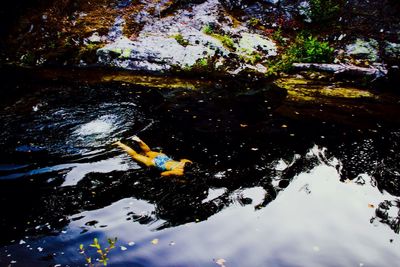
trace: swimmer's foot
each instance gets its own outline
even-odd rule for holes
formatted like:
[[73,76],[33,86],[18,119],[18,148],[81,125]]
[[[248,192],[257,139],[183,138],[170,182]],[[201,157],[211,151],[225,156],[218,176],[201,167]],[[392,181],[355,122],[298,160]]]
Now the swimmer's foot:
[[138,136],[134,135],[131,139],[137,142],[142,142],[142,141]]

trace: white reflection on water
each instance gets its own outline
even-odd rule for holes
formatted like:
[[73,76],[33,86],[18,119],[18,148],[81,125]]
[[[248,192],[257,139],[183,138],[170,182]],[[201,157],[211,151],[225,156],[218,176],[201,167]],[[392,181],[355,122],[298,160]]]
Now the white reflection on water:
[[114,125],[117,119],[117,117],[113,115],[104,115],[99,118],[87,123],[80,126],[74,132],[75,135],[81,136],[98,135],[103,136],[108,134],[115,130],[115,125]]
[[126,162],[123,157],[117,157],[90,163],[79,163],[75,164],[71,169],[65,176],[65,180],[61,186],[70,186],[75,185],[81,180],[85,177],[85,175],[91,172],[102,173],[108,173],[114,171],[125,171],[129,169],[137,169],[141,167],[134,162]]

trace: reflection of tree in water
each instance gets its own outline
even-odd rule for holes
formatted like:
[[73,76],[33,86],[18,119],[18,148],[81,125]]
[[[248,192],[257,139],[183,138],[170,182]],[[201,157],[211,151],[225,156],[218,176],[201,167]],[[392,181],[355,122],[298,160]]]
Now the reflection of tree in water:
[[[372,174],[377,183],[377,187],[381,192],[386,191],[392,195],[400,198],[400,163],[397,155],[390,155],[387,157],[383,158],[377,166]],[[386,224],[396,233],[400,233],[400,199],[390,201],[386,200],[379,204],[375,212],[375,217],[371,218],[371,223],[378,219],[382,223]],[[393,154],[399,150],[390,149],[389,153]]]
[[375,211],[375,216],[371,218],[371,223],[374,223],[376,219],[377,220],[382,223],[387,224],[395,233],[399,234],[400,230],[400,201],[398,200],[388,201],[390,200],[386,200],[382,202],[381,202]]
[[[385,191],[394,197],[400,197],[400,161],[398,151],[400,151],[399,133],[387,131],[384,137],[379,134],[370,138],[366,138],[362,141],[343,144],[336,149],[332,149],[331,153],[336,155],[341,161],[343,165],[340,173],[342,181],[349,179],[360,185],[371,186],[375,187],[381,192]],[[399,199],[395,200],[386,200],[382,202],[376,207],[375,214],[371,219],[371,223],[378,221],[389,226],[395,233],[399,233],[400,229],[400,204]],[[360,177],[364,172],[372,177],[373,184],[366,184]]]

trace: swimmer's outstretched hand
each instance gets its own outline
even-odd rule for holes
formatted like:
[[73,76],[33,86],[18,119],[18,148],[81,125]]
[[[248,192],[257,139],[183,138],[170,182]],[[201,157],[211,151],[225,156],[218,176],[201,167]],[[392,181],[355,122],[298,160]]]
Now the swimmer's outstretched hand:
[[115,142],[111,145],[116,145],[119,146],[123,144],[119,141]]
[[131,139],[137,142],[142,142],[142,141],[138,136],[134,135]]

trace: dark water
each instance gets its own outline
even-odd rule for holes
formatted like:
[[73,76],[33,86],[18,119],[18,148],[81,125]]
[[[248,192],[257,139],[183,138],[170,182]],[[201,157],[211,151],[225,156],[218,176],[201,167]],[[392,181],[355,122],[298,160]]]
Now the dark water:
[[[163,89],[114,82],[50,81],[23,81],[15,83],[16,78],[12,76],[1,105],[0,162],[0,266],[84,266],[85,260],[79,253],[79,244],[88,247],[95,236],[105,247],[107,238],[118,237],[117,246],[110,254],[109,266],[217,266],[224,258],[226,266],[398,266],[400,261],[399,213],[400,203],[400,121],[397,116],[400,106],[397,96],[386,96],[379,100],[335,100],[333,106],[323,102],[304,103],[289,101],[286,91],[271,84],[255,85],[216,82],[195,91],[187,88]],[[176,159],[188,158],[196,162],[196,169],[181,178],[161,178],[158,172],[144,168],[110,144],[119,139],[134,146],[130,138],[137,134],[152,147],[163,151]],[[88,249],[88,254],[95,257],[95,250]]]

